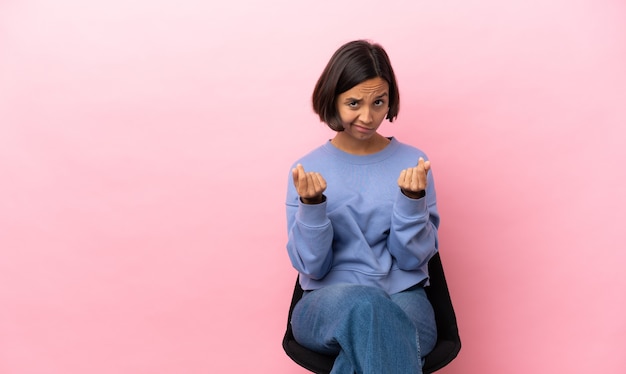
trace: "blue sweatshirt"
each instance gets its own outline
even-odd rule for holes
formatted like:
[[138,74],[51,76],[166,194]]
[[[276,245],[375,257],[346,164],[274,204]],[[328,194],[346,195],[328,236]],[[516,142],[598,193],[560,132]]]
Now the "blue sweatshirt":
[[416,165],[419,157],[428,158],[421,150],[392,139],[382,151],[369,155],[353,155],[340,150],[328,142],[303,157],[292,165],[302,164],[305,170],[319,172],[327,181],[326,201],[320,204],[308,205],[301,202],[297,193],[290,172],[286,204],[287,208],[288,240],[287,249],[291,262],[300,275],[300,282],[304,290],[312,290],[333,284],[346,283],[367,285],[381,288],[390,294],[404,290],[428,278],[428,262],[438,249],[437,231],[439,223],[432,169],[428,174],[426,197],[419,199],[412,199],[401,193],[397,180],[402,170]]

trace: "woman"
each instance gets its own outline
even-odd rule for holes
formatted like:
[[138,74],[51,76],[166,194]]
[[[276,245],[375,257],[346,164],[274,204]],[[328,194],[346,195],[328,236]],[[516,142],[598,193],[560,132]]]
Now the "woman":
[[294,309],[291,322],[295,339],[302,345],[317,352],[338,355],[331,373],[421,373],[422,358],[432,350],[437,339],[434,313],[423,288],[428,280],[428,262],[438,249],[437,231],[439,223],[434,185],[426,155],[418,149],[379,134],[378,129],[385,118],[392,122],[398,114],[399,96],[396,80],[387,54],[380,45],[358,39],[341,46],[331,58],[316,85],[313,94],[313,106],[320,119],[336,132],[333,138],[297,161],[291,171],[287,195],[288,253],[305,293]]

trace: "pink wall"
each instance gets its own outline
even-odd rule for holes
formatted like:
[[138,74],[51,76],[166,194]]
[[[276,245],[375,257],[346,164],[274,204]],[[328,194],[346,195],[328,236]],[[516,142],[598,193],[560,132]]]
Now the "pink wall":
[[334,48],[353,38],[370,38],[386,46],[399,76],[403,104],[398,123],[385,125],[384,132],[427,150],[436,173],[442,219],[441,250],[458,316],[464,346],[458,358],[440,373],[623,373],[626,369],[625,231],[626,86],[626,4],[617,0],[517,0],[381,2],[316,2],[314,7],[291,1],[172,2],[154,1],[4,0],[0,6],[0,374],[159,373],[305,373],[285,356],[280,345],[294,274],[285,251],[284,193],[289,165],[298,156],[333,135],[313,115],[308,102],[313,84]]

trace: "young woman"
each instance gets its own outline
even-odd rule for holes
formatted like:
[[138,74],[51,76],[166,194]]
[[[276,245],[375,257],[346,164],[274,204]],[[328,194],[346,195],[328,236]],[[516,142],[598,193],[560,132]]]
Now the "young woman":
[[337,355],[332,373],[421,374],[422,358],[432,350],[437,339],[434,313],[423,288],[428,282],[428,262],[438,249],[437,233],[439,217],[430,163],[423,152],[394,138],[381,136],[377,131],[384,120],[394,121],[399,111],[399,93],[394,73],[387,54],[380,45],[358,40],[343,45],[334,53],[316,84],[312,97],[314,110],[336,134],[333,138],[294,163],[289,180],[287,193],[288,253],[305,293],[294,309],[291,322],[295,339],[303,346],[321,353]]

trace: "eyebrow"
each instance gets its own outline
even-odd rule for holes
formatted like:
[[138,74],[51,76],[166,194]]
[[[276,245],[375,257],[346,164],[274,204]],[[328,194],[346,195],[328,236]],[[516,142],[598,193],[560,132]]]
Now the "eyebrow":
[[[363,98],[358,99],[353,97],[349,97],[345,99],[345,102],[362,102],[363,100]],[[384,93],[374,98],[376,100],[389,96],[387,92]]]

